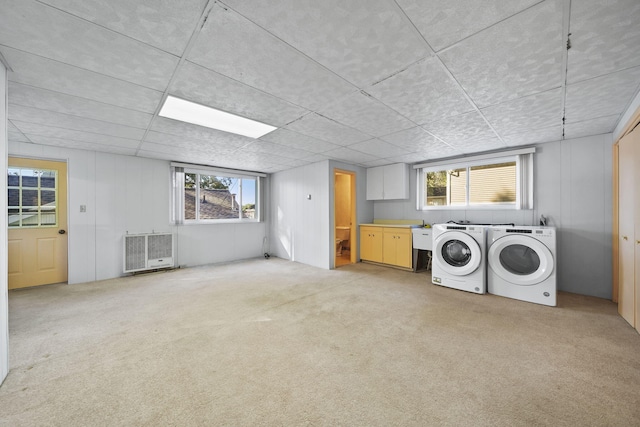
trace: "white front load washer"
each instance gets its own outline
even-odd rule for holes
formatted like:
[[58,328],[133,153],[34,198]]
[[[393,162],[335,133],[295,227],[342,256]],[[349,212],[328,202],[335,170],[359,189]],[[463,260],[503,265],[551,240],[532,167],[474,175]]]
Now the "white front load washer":
[[472,225],[436,224],[433,228],[433,250],[432,273],[432,283],[438,285],[475,293],[482,294],[486,292],[485,234],[485,227]]
[[551,306],[557,306],[556,297],[557,290],[556,275],[556,231],[554,227],[522,226],[513,227],[489,227],[487,231],[488,261],[487,277],[488,293],[529,302]]

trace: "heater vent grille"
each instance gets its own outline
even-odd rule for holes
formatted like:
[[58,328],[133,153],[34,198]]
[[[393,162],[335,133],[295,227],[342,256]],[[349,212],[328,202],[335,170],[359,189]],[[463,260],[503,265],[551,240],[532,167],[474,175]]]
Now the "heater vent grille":
[[124,272],[127,273],[174,266],[173,253],[173,235],[168,233],[156,233],[152,234],[147,234],[125,235],[124,240]]

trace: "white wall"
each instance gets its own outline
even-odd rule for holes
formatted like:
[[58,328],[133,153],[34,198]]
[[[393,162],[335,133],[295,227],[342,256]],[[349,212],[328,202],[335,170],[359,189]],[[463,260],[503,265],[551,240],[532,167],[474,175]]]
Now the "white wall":
[[7,207],[7,183],[6,179],[7,161],[7,71],[1,60],[0,62],[0,168],[3,172],[4,176],[1,181],[0,189],[1,195],[0,210],[2,213],[0,216],[0,243],[2,256],[0,256],[0,383],[1,385],[8,372],[8,292],[7,269],[7,221],[6,217]]
[[[330,268],[329,247],[330,224],[329,205],[329,161],[325,161],[273,174],[271,180],[270,218],[271,216],[270,247],[272,254],[278,257],[322,268]],[[311,199],[307,199],[307,195],[311,195]]]
[[612,141],[611,134],[540,144],[534,156],[534,210],[443,210],[422,212],[416,210],[416,173],[412,170],[410,201],[375,201],[373,216],[377,219],[421,219],[428,223],[446,222],[450,220],[467,220],[478,223],[514,223],[520,225],[537,225],[541,214],[548,218],[548,224],[558,228],[558,288],[565,291],[610,299],[612,290],[611,272],[612,186]]
[[[193,266],[255,257],[262,255],[262,244],[266,229],[265,223],[245,223],[177,226],[170,224],[170,167],[168,161],[118,155],[24,143],[11,143],[9,149],[10,155],[67,160],[69,189],[68,199],[69,213],[69,284],[117,277],[123,275],[123,236],[127,233],[163,232],[170,231],[176,233],[176,253],[178,266]],[[86,205],[86,212],[80,212],[80,205]]]
[[[337,168],[356,172],[356,213],[358,222],[370,222],[373,217],[372,202],[366,201],[366,170],[355,166],[327,160],[313,164],[277,173],[271,177],[270,214],[271,218],[270,241],[270,250],[274,256],[327,269],[334,267],[335,255],[335,245],[333,239],[334,179],[333,170]],[[306,198],[310,193],[311,199]]]

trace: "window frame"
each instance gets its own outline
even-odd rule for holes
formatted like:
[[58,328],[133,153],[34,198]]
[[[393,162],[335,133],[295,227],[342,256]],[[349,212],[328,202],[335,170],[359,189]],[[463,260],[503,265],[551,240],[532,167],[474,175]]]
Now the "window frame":
[[[444,210],[520,210],[533,208],[533,156],[534,148],[483,155],[460,159],[452,159],[448,161],[438,161],[415,165],[417,181],[416,210],[421,211]],[[511,162],[516,162],[516,203],[470,203],[470,171],[472,167],[483,166]],[[465,205],[449,205],[427,206],[425,198],[425,173],[452,169],[466,169],[465,200]]]
[[[255,172],[243,171],[209,167],[200,165],[193,165],[171,162],[171,168],[172,186],[173,188],[171,200],[171,222],[175,224],[191,225],[202,224],[256,223],[262,222],[263,211],[262,206],[262,195],[263,179],[267,175]],[[203,219],[199,218],[200,214],[200,175],[234,178],[239,180],[240,186],[239,197],[237,201],[239,206],[237,218],[229,218]],[[255,180],[255,211],[254,218],[242,218],[242,180],[246,179]],[[185,219],[185,174],[196,174],[195,219]]]

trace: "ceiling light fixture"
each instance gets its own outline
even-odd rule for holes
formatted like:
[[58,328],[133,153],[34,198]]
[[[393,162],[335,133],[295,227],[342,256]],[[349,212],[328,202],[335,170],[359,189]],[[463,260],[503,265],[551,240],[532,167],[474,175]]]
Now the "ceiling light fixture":
[[160,116],[223,131],[253,138],[258,138],[276,129],[276,127],[212,108],[168,95],[159,113]]

